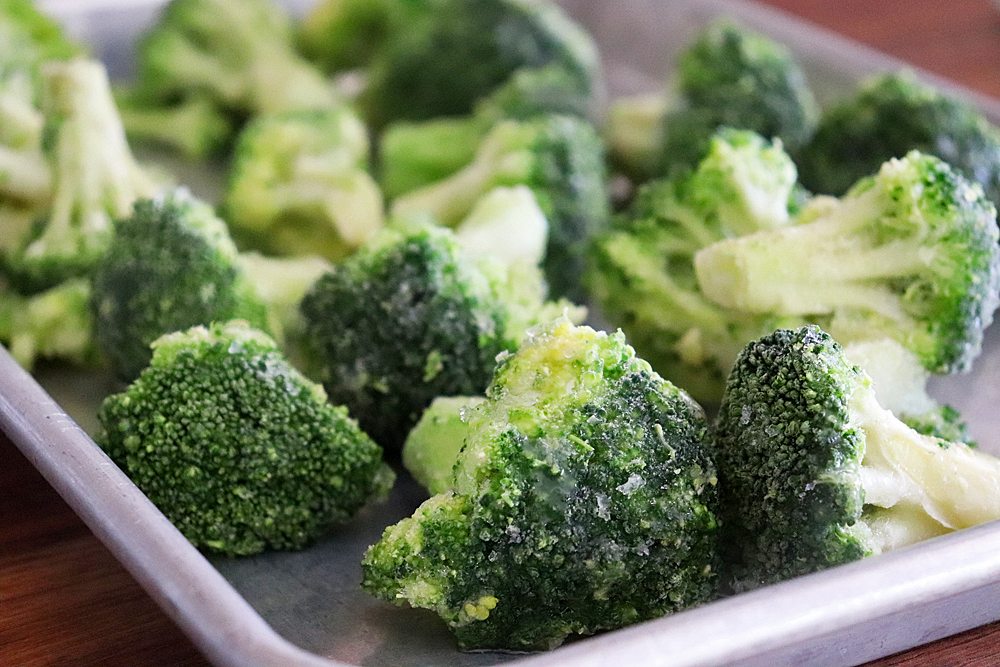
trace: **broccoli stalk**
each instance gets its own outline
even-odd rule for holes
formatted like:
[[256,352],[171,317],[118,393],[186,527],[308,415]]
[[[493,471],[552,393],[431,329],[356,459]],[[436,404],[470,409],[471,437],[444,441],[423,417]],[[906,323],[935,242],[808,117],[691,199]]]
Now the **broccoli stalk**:
[[53,138],[48,156],[52,171],[52,193],[46,219],[40,233],[10,255],[7,265],[25,291],[35,291],[52,286],[65,279],[89,271],[103,254],[111,234],[112,221],[127,215],[136,199],[150,195],[155,189],[154,183],[135,161],[129,148],[112,96],[104,67],[95,61],[76,59],[68,62],[54,61],[46,64],[43,72],[46,96],[45,116],[52,125]]
[[338,101],[334,87],[320,72],[296,53],[290,19],[279,6],[266,0],[172,0],[163,10],[157,23],[143,38],[139,46],[137,91],[142,98],[167,102],[199,94],[207,95],[223,109],[238,114],[246,115],[306,108],[325,108]]
[[1000,460],[964,445],[916,433],[879,404],[869,376],[848,361],[841,346],[815,326],[792,330],[779,330],[749,345],[740,356],[730,376],[714,429],[720,491],[721,542],[727,580],[734,590],[753,588],[917,542],[926,538],[1000,518]]
[[440,396],[435,398],[422,414],[420,419],[409,433],[401,451],[402,464],[432,496],[452,490],[455,466],[469,430],[468,421],[472,409],[487,399],[481,396]]
[[555,294],[581,300],[584,292],[580,284],[590,239],[608,226],[609,198],[605,183],[603,154],[597,133],[588,122],[573,116],[545,115],[524,121],[505,120],[494,126],[480,144],[473,162],[447,178],[396,199],[391,209],[394,216],[426,211],[442,224],[453,226],[466,216],[474,205],[487,191],[502,185],[525,185],[532,189],[549,223],[549,234],[544,267],[546,278]]
[[610,335],[561,320],[535,330],[516,353],[503,358],[483,402],[467,412],[468,430],[447,491],[429,499],[409,518],[389,528],[364,557],[364,588],[379,598],[434,610],[448,624],[463,649],[535,650],[553,648],[571,634],[589,634],[646,620],[708,601],[714,597],[715,482],[704,412],[685,394],[658,376],[625,343],[622,334]]
[[227,322],[172,333],[154,341],[151,363],[124,392],[107,397],[98,411],[102,429],[97,441],[143,492],[195,546],[218,554],[245,555],[268,549],[298,549],[322,536],[332,525],[347,520],[367,502],[385,496],[395,476],[383,462],[380,448],[359,430],[344,408],[329,404],[321,386],[307,380],[286,361],[273,340],[242,322]]
[[136,99],[131,91],[125,90],[116,95],[117,105],[129,140],[151,144],[179,151],[184,156],[197,160],[206,159],[220,152],[233,135],[234,129],[232,119],[222,112],[208,96],[203,94],[193,94],[174,104],[156,104]]
[[936,157],[912,152],[904,158],[888,161],[876,176],[861,180],[835,207],[807,223],[720,241],[700,250],[694,258],[698,282],[704,294],[722,306],[745,312],[820,318],[834,337],[843,342],[891,336],[916,353],[926,368],[937,373],[967,369],[981,348],[982,336],[1000,300],[1000,251],[995,209],[980,190]]
[[281,255],[316,254],[335,260],[350,254],[383,226],[383,203],[380,189],[366,169],[369,161],[368,130],[348,107],[338,106],[328,109],[261,115],[250,121],[238,138],[222,206],[223,213],[241,246]]

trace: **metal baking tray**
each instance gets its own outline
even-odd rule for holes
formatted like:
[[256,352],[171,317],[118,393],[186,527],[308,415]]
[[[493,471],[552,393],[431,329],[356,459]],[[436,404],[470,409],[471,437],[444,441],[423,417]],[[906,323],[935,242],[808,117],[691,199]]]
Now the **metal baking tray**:
[[[189,544],[91,440],[95,403],[110,387],[102,377],[53,368],[30,377],[0,347],[0,426],[123,564],[214,664],[223,667],[331,667],[336,665],[463,666],[510,664],[530,666],[629,664],[640,667],[854,665],[1000,619],[1000,522],[962,531],[873,558],[705,605],[700,608],[575,642],[544,654],[461,653],[436,616],[423,610],[402,609],[368,596],[359,589],[361,553],[390,524],[408,515],[423,498],[419,489],[404,479],[387,502],[370,508],[315,546],[298,553],[271,553],[243,559],[207,558]],[[901,68],[904,64],[766,7],[725,0],[565,0],[566,8],[593,32],[603,50],[612,94],[643,92],[662,84],[675,54],[701,25],[720,15],[729,15],[784,42],[799,56],[822,102],[840,96],[870,73]],[[156,0],[85,2],[74,0],[49,0],[41,4],[61,19],[73,35],[88,42],[116,76],[128,76],[133,39],[156,15]],[[1000,422],[994,416],[1000,397],[1000,333],[995,326],[988,333],[984,352],[970,375],[936,380],[931,393],[963,411],[980,446],[1000,454]],[[967,91],[920,71],[923,78],[972,100],[995,122],[1000,122],[1000,102]]]

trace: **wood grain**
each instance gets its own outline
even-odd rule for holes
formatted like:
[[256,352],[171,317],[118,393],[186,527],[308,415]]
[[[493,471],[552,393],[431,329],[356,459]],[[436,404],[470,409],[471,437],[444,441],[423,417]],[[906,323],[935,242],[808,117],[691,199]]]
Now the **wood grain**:
[[[208,663],[13,446],[0,433],[0,665],[6,667],[82,667],[114,665],[133,667],[207,667]],[[988,0],[839,0],[766,0],[771,4],[989,95],[1000,97],[1000,16]],[[992,624],[907,652],[871,663],[865,667],[924,667],[934,665],[981,667],[1000,665],[1000,624]]]

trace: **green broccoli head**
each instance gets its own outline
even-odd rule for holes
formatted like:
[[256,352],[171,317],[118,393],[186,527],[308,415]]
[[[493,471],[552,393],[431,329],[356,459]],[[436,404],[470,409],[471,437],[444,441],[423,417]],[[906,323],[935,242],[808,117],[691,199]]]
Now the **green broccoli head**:
[[320,366],[322,380],[333,402],[346,405],[365,431],[384,447],[399,449],[408,432],[434,397],[441,395],[474,395],[482,392],[490,380],[498,353],[515,348],[517,341],[508,330],[510,311],[491,276],[465,255],[450,229],[422,227],[404,230],[386,230],[370,244],[339,263],[313,285],[301,303],[306,325],[306,340]]
[[608,335],[561,320],[533,332],[518,352],[503,359],[488,391],[488,400],[467,413],[468,429],[455,469],[451,491],[430,498],[409,518],[387,529],[381,541],[370,548],[363,561],[365,590],[385,599],[431,609],[440,614],[465,649],[535,650],[555,647],[571,634],[589,634],[653,618],[710,600],[714,595],[715,480],[703,411],[684,393],[658,376],[625,344],[623,334]]
[[156,23],[143,37],[138,45],[136,90],[141,98],[165,103],[179,101],[194,95],[205,95],[226,111],[240,116],[302,108],[324,108],[336,102],[335,90],[318,69],[296,53],[290,16],[279,6],[267,0],[173,0],[163,8]]
[[128,214],[135,200],[152,194],[157,187],[135,160],[127,143],[103,65],[95,61],[80,58],[69,61],[50,61],[43,69],[48,140],[45,148],[52,175],[52,190],[43,222],[21,247],[8,254],[7,267],[21,291],[39,291],[74,276],[85,274],[95,265],[107,246],[113,221]]
[[728,583],[736,590],[753,588],[853,560],[1000,517],[1000,460],[960,444],[916,433],[878,404],[869,376],[848,361],[841,346],[815,325],[793,330],[779,330],[747,346],[733,368],[714,428],[719,484],[720,541]]
[[980,183],[988,197],[995,202],[1000,202],[1000,132],[973,106],[928,84],[921,82],[910,71],[883,73],[862,83],[855,95],[832,106],[823,113],[814,137],[795,154],[804,185],[814,191],[841,196],[859,180],[877,171],[882,163],[905,155],[912,150],[935,155],[946,161],[965,176]]
[[392,209],[394,214],[428,213],[445,225],[453,226],[463,219],[482,196],[497,186],[526,185],[533,191],[549,223],[548,243],[543,267],[552,293],[581,301],[585,292],[580,284],[590,239],[607,227],[610,208],[601,141],[591,123],[577,117],[561,115],[544,115],[525,121],[504,120],[495,125],[479,145],[473,161],[451,176],[396,199]]
[[136,202],[133,214],[117,223],[107,251],[98,264],[92,277],[91,309],[94,315],[97,340],[117,376],[126,381],[136,378],[149,361],[151,355],[150,344],[164,334],[215,321],[245,319],[257,327],[267,328],[267,311],[252,282],[240,268],[235,247],[224,224],[209,206],[182,189],[168,192],[157,198]]
[[304,110],[256,116],[239,134],[222,205],[223,213],[241,246],[281,255],[316,253],[335,261],[352,252],[383,226],[383,205],[381,191],[368,171],[369,145],[367,130],[355,113],[344,105],[320,110]]
[[671,174],[677,170],[690,168],[700,160],[712,135],[722,126],[752,130],[768,138],[778,137],[789,150],[795,150],[810,138],[818,120],[819,110],[799,64],[783,45],[727,20],[710,24],[680,56],[677,65],[677,105],[668,111],[664,121],[663,140],[664,173]]
[[478,101],[509,81],[516,71],[556,65],[568,74],[579,98],[594,99],[603,84],[598,52],[590,35],[569,19],[555,3],[518,0],[442,0],[408,23],[406,31],[388,42],[370,66],[371,83],[364,96],[365,115],[376,128],[398,119],[420,120],[441,116],[458,116],[470,113]]
[[89,307],[90,283],[87,278],[77,277],[30,296],[23,296],[13,291],[0,290],[0,343],[7,346],[12,356],[21,366],[30,371],[39,359],[53,359],[84,367],[98,366],[100,357],[93,333],[93,320]]
[[306,379],[285,360],[272,339],[238,321],[174,332],[154,341],[151,363],[126,391],[106,398],[98,413],[103,429],[97,440],[112,459],[196,547],[229,555],[253,554],[266,549],[298,549],[320,537],[332,524],[345,521],[367,502],[386,494],[395,476],[382,460],[381,450],[357,426],[344,409],[328,403],[322,387]]
[[711,139],[709,151],[695,171],[672,178],[650,181],[639,189],[629,211],[615,218],[613,229],[595,239],[586,279],[592,297],[612,324],[623,329],[638,351],[659,372],[704,402],[718,402],[731,364],[746,343],[776,328],[779,319],[770,315],[752,316],[716,305],[700,292],[694,271],[694,253],[728,236],[789,225],[789,203],[795,180],[795,168],[779,142],[767,142],[751,131],[723,129]]
[[925,367],[937,374],[967,369],[981,349],[983,331],[991,321],[1000,297],[1000,251],[995,209],[978,186],[960,176],[939,158],[913,151],[904,158],[888,161],[875,176],[861,180],[839,203],[805,223],[718,242],[699,251],[695,258],[698,282],[705,295],[722,306],[746,312],[806,317],[823,325],[841,343],[889,336],[915,352]]

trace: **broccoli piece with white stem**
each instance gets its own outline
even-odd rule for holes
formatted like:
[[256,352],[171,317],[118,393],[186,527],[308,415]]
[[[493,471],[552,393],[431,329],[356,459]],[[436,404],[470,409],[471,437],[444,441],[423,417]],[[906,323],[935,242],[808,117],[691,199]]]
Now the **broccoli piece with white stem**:
[[51,61],[43,69],[45,112],[51,138],[47,144],[46,153],[52,172],[52,196],[41,230],[21,247],[8,254],[7,267],[16,286],[23,292],[36,291],[50,287],[68,278],[88,273],[104,253],[111,235],[113,221],[128,215],[135,200],[153,194],[158,187],[135,160],[128,145],[111,93],[106,71],[100,63],[85,59],[76,59],[67,62]]
[[454,469],[469,430],[468,422],[472,408],[486,400],[485,396],[439,396],[432,401],[408,435],[401,451],[402,465],[413,475],[414,479],[432,495],[447,492],[453,488]]
[[367,170],[369,163],[369,141],[367,130],[357,115],[345,105],[321,110],[302,110],[257,116],[245,126],[238,137],[220,210],[240,246],[278,255],[319,254],[333,261],[352,253],[385,224],[382,192]]
[[733,367],[713,430],[719,483],[720,542],[724,565],[723,580],[735,591],[754,588],[907,545],[937,535],[1000,518],[1000,460],[965,445],[919,434],[879,404],[869,376],[847,360],[842,347],[816,326],[779,330],[747,346]]
[[1000,301],[1000,250],[995,208],[978,186],[959,175],[941,159],[914,151],[884,164],[877,175],[861,180],[833,207],[805,223],[716,242],[695,254],[695,268],[702,293],[719,305],[747,313],[805,317],[820,324],[841,343],[890,337],[912,350],[931,373],[944,373],[966,370],[981,349],[983,333]]

